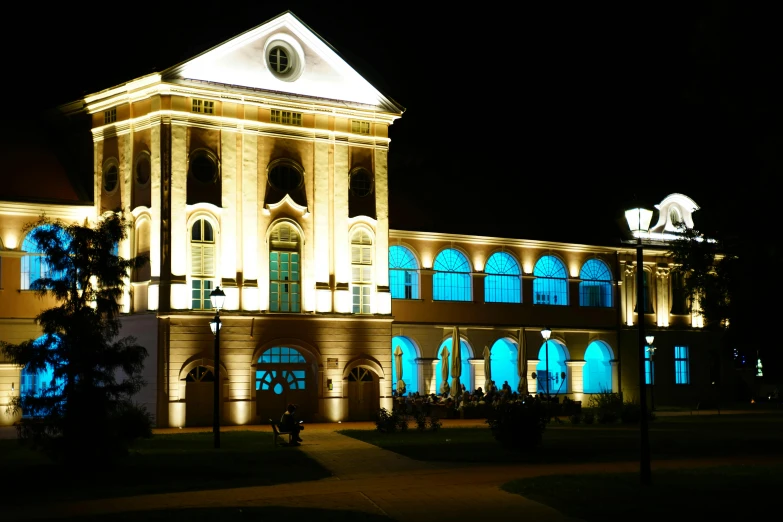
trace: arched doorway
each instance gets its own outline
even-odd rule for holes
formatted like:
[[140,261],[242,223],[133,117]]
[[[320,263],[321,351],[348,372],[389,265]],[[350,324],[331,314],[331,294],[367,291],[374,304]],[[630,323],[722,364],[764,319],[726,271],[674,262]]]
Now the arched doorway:
[[613,358],[611,350],[603,341],[594,341],[588,345],[584,358],[585,362],[583,373],[583,384],[585,393],[595,393],[612,392],[612,370],[610,362]]
[[[547,382],[549,382],[549,394],[552,395],[567,393],[568,370],[566,364],[568,357],[567,352],[563,344],[556,340],[551,339],[541,346],[538,356],[539,361],[536,367],[537,379],[537,392],[547,394]],[[548,361],[549,373],[547,376],[547,351],[548,353]]]
[[314,399],[316,390],[314,373],[310,364],[306,360],[304,354],[297,348],[282,346],[268,348],[257,359],[255,382],[257,412],[261,421],[264,422],[268,419],[278,420],[285,410],[287,405],[292,403],[297,405],[297,415],[300,419],[310,421],[315,411]]
[[519,378],[517,362],[518,352],[515,344],[507,339],[499,339],[491,346],[491,371],[492,377],[498,389],[502,388],[503,383],[507,381],[511,387],[512,391],[517,390],[520,378]]
[[349,420],[356,421],[372,420],[379,409],[380,389],[378,376],[373,371],[368,368],[360,366],[353,367],[347,375],[346,382],[348,396]]
[[214,389],[215,381],[213,369],[208,367],[199,365],[191,369],[186,376],[186,426],[190,427],[209,426],[213,424],[214,404]]

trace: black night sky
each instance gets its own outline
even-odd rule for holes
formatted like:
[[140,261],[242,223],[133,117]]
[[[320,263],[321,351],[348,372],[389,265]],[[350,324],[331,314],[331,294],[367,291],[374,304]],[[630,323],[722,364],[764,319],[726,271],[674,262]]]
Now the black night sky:
[[756,220],[756,192],[771,202],[771,184],[783,164],[783,96],[778,74],[780,51],[777,17],[736,2],[678,2],[632,5],[628,2],[507,3],[451,4],[439,10],[420,2],[371,5],[365,2],[318,3],[290,2],[164,3],[114,4],[87,2],[65,6],[19,8],[16,27],[8,27],[2,38],[6,54],[4,63],[7,118],[15,118],[35,99],[43,110],[177,63],[290,9],[378,87],[408,110],[391,128],[390,191],[392,228],[525,238],[607,243],[621,233],[615,219],[634,197],[651,206],[673,191],[690,195],[703,209],[695,214],[698,228],[727,233]]

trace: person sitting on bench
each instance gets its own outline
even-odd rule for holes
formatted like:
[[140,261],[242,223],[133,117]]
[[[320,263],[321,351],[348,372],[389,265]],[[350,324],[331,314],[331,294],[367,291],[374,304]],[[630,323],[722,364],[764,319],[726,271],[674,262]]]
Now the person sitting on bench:
[[288,432],[292,434],[292,438],[295,445],[303,441],[299,435],[299,434],[303,427],[295,417],[296,405],[292,404],[288,404],[286,411],[283,413],[279,425],[281,432]]

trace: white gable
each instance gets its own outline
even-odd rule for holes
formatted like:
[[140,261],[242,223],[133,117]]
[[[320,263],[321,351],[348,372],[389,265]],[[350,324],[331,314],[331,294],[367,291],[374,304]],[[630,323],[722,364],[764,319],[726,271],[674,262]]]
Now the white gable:
[[[401,108],[382,94],[340,57],[330,45],[325,42],[289,11],[267,22],[211,49],[192,59],[162,73],[166,79],[198,80],[291,94],[330,99],[369,105],[393,112],[401,112]],[[296,78],[280,79],[271,70],[267,60],[270,46],[282,42],[295,52],[301,68]]]

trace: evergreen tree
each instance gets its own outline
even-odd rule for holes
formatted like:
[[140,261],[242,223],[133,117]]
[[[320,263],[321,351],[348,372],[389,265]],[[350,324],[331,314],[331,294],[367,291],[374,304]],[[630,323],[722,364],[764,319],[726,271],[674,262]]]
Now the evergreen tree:
[[42,337],[17,344],[2,343],[2,350],[14,363],[23,365],[28,373],[42,372],[51,377],[41,387],[41,392],[15,398],[10,407],[17,413],[23,411],[25,415],[19,425],[20,438],[57,459],[75,460],[81,463],[104,462],[125,454],[133,439],[151,435],[151,418],[147,411],[132,402],[132,398],[145,384],[140,374],[148,351],[131,337],[117,339],[120,329],[120,299],[130,271],[149,261],[144,258],[123,259],[117,255],[117,244],[127,236],[131,224],[118,213],[107,213],[92,227],[50,219],[45,216],[25,227],[42,254],[42,277],[32,282],[30,288],[40,297],[50,295],[56,299],[57,305],[40,313],[35,319],[43,331]]

